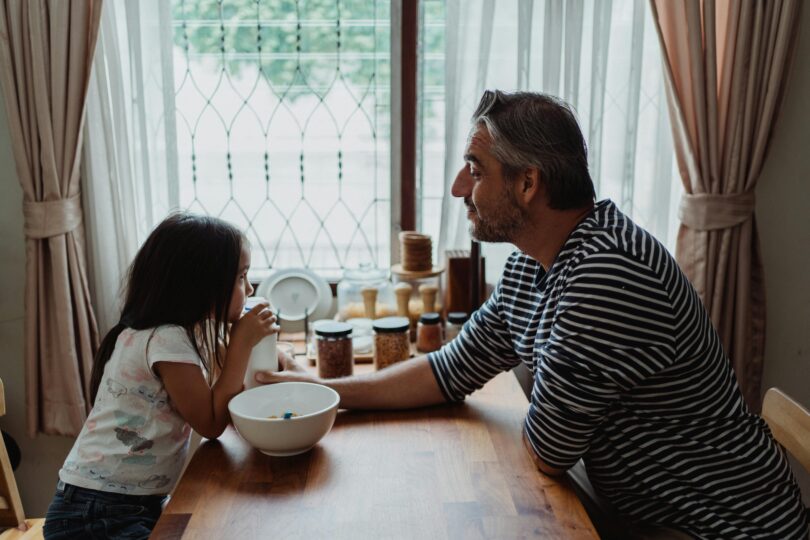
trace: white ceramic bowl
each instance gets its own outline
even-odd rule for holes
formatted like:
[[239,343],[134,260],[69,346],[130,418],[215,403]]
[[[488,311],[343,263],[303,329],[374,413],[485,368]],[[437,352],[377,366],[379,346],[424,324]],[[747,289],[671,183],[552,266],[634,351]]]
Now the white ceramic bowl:
[[[276,456],[289,456],[302,453],[313,447],[332,427],[336,417],[339,400],[339,394],[330,388],[319,384],[299,382],[284,382],[252,388],[237,395],[230,401],[228,406],[233,423],[241,436],[254,447],[267,455]],[[299,415],[288,419],[282,419],[287,410]],[[277,419],[270,418],[276,415]]]

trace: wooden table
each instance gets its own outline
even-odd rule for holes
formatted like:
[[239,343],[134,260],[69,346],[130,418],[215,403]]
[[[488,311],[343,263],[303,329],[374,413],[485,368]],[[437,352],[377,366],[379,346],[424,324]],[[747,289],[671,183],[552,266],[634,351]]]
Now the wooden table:
[[299,456],[280,458],[265,456],[248,445],[231,426],[218,440],[204,441],[195,454],[156,527],[151,538],[216,539],[279,539],[284,538],[329,539],[433,539],[598,538],[584,509],[565,479],[554,479],[537,472],[521,441],[521,430],[528,403],[513,374],[504,372],[461,404],[451,404],[411,411],[379,412],[340,411],[333,429],[311,451]]

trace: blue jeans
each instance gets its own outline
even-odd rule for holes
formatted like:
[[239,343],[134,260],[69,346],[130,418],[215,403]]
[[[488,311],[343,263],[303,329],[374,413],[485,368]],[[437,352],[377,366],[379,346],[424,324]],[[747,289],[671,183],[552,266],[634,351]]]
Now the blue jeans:
[[77,539],[147,539],[161,514],[162,504],[167,496],[158,495],[140,496],[106,492],[83,488],[60,482],[46,514],[43,531],[45,540]]

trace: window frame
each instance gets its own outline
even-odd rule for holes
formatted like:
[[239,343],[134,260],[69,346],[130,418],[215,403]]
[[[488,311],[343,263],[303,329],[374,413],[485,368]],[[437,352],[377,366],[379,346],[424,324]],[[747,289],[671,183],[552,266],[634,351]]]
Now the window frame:
[[391,211],[390,258],[391,262],[400,260],[399,231],[416,229],[417,206],[416,193],[417,149],[417,111],[419,0],[391,0],[391,66],[399,65],[399,69],[391,70],[391,125],[401,127],[391,131]]

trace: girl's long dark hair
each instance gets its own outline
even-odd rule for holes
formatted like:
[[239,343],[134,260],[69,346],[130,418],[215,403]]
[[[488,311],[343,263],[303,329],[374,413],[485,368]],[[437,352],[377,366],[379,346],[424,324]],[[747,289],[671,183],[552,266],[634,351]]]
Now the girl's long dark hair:
[[227,341],[228,313],[234,286],[238,273],[242,247],[247,241],[239,229],[219,219],[186,213],[177,213],[169,216],[154,229],[138,252],[129,269],[125,284],[125,300],[120,321],[105,336],[95,357],[90,381],[91,401],[95,401],[106,364],[113,352],[119,335],[127,327],[139,330],[154,328],[164,325],[176,325],[184,328],[192,344],[210,373],[212,358],[222,367],[221,351],[217,345],[219,337]]

